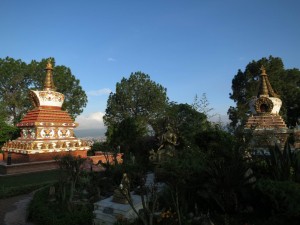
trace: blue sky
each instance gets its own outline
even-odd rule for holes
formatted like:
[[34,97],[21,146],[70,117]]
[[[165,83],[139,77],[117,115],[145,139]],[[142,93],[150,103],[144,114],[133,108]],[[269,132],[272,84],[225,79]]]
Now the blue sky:
[[46,1],[36,0],[0,0],[0,58],[8,56],[28,62],[54,56],[57,65],[64,65],[70,68],[88,95],[89,102],[83,114],[77,118],[81,129],[102,128],[101,117],[105,110],[109,91],[115,91],[115,84],[132,72],[141,71],[150,75],[151,79],[167,88],[167,93],[170,100],[180,103],[192,103],[196,94],[200,96],[205,93],[215,114],[225,115],[230,105],[235,105],[229,98],[232,79],[239,69],[243,70],[250,61],[271,55],[282,58],[286,68],[300,68],[300,0],[185,0],[126,0],[59,0]]

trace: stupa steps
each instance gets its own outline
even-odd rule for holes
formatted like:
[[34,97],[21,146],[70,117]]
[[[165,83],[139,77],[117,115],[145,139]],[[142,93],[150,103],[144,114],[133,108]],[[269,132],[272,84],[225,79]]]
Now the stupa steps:
[[56,110],[43,110],[37,109],[39,110],[33,110],[28,113],[23,119],[21,122],[21,123],[40,122],[56,122],[73,123],[73,119],[70,116],[66,111]]
[[256,116],[249,117],[249,118],[245,126],[247,128],[255,127],[262,128],[287,128],[287,127],[284,121],[281,116],[277,115],[254,115]]

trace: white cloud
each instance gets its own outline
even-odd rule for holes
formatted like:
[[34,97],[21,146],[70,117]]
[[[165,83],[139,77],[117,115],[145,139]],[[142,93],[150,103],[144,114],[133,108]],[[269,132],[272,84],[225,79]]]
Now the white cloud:
[[91,96],[96,96],[107,95],[111,93],[112,91],[108,88],[102,88],[104,89],[94,90],[88,91],[87,94]]
[[106,60],[110,62],[115,62],[117,60],[111,57],[110,57]]
[[76,118],[76,122],[79,123],[78,129],[77,127],[76,129],[78,130],[98,129],[106,129],[104,125],[103,120],[104,113],[102,112],[96,112],[88,115],[81,115]]

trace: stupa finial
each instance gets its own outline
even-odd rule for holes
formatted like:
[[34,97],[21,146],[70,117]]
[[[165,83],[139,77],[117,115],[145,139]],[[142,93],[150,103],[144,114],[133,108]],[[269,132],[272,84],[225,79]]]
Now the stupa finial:
[[53,69],[51,59],[50,57],[47,62],[47,65],[45,69],[46,71],[46,77],[44,83],[44,90],[54,90],[56,89],[54,85],[53,78]]
[[264,66],[262,65],[260,69],[261,71],[261,75],[267,75],[266,72],[266,70]]
[[269,96],[269,92],[267,82],[267,76],[266,71],[264,66],[262,65],[260,69],[261,71],[261,78],[259,92],[259,96]]
[[274,91],[269,81],[268,76],[266,72],[266,70],[264,66],[262,65],[260,69],[261,71],[261,77],[259,90],[258,97],[261,96],[276,97],[280,97]]

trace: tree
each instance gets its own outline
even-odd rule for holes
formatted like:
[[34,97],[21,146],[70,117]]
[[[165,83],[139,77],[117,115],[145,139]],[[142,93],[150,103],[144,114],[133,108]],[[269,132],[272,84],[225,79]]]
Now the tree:
[[[166,93],[166,89],[161,85],[156,83],[150,79],[150,76],[141,72],[136,72],[131,74],[128,79],[124,78],[116,84],[116,93],[110,93],[107,103],[106,113],[104,117],[104,122],[108,129],[106,134],[109,142],[113,140],[114,133],[120,124],[125,120],[131,118],[130,123],[128,123],[129,127],[133,127],[133,119],[135,128],[133,129],[143,132],[139,135],[141,136],[145,135],[149,127],[153,125],[158,118],[162,117],[167,105],[168,99]],[[123,130],[123,132],[127,132],[127,130]]]
[[[36,89],[40,90],[42,89],[45,77],[45,66],[46,68],[47,59],[43,59],[39,62],[34,60],[27,64],[19,59],[17,60],[7,57],[4,59],[0,59],[0,102],[7,117],[6,119],[12,121],[14,125],[20,121],[23,116],[32,106],[30,103],[28,96],[29,89]],[[57,88],[57,90],[65,95],[65,102],[63,106],[63,109],[67,110],[73,118],[74,118],[82,112],[87,102],[87,97],[79,82],[72,73],[70,69],[64,66],[54,66],[54,82]],[[55,63],[54,59],[51,60]]]
[[13,139],[17,136],[18,130],[17,128],[13,126],[8,124],[5,122],[5,118],[0,114],[0,149],[4,143],[8,140],[11,139]]
[[[180,146],[184,148],[185,147],[195,144],[195,138],[198,133],[205,130],[209,127],[209,123],[207,120],[207,115],[198,111],[188,104],[179,104],[171,102],[168,107],[166,111],[167,122],[175,129],[176,133],[178,133]],[[164,123],[159,123],[162,124]]]
[[193,108],[197,111],[204,114],[205,115],[209,118],[211,118],[215,116],[215,114],[210,115],[213,110],[214,109],[210,107],[210,104],[207,98],[206,93],[203,93],[200,99],[197,94],[196,97],[195,95],[194,101],[192,105]]
[[111,139],[114,140],[114,145],[120,146],[123,151],[126,152],[136,144],[138,140],[140,140],[146,132],[146,127],[140,127],[137,123],[134,118],[127,118],[112,128],[114,129],[114,130],[112,134]]
[[27,67],[26,63],[25,63],[20,60],[15,60],[8,57],[4,59],[0,59],[0,101],[2,108],[3,113],[8,117],[5,119],[11,120],[15,125],[19,121],[22,115],[29,109],[30,103],[27,96],[28,94],[28,87],[31,83],[31,79],[27,72]]
[[[77,184],[82,171],[81,167],[85,160],[85,159],[80,157],[80,156],[76,157],[70,154],[68,154],[61,156],[57,156],[55,159],[57,162],[59,166],[59,170],[60,174],[59,179],[59,193],[61,202],[69,204],[73,199]],[[67,198],[67,188],[69,188],[68,199]]]
[[265,67],[271,84],[276,93],[279,94],[283,104],[280,112],[288,126],[294,126],[298,119],[300,108],[300,73],[299,69],[285,69],[281,58],[269,56],[269,58],[263,58],[257,61],[254,60],[247,65],[244,72],[238,69],[238,73],[234,77],[232,81],[232,93],[230,93],[230,98],[236,103],[235,107],[231,106],[228,111],[229,118],[231,121],[231,127],[236,128],[244,125],[248,116],[249,107],[248,104],[252,97],[258,94],[260,71],[262,65]]

